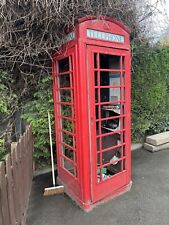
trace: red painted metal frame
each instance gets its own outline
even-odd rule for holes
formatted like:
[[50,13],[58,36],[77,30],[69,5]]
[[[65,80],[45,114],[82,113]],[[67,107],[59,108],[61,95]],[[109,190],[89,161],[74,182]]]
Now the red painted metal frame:
[[[86,211],[90,210],[94,205],[103,200],[104,201],[118,195],[123,192],[127,191],[131,182],[131,173],[130,132],[130,54],[129,31],[127,27],[111,18],[103,17],[98,18],[89,16],[81,19],[77,23],[75,27],[70,29],[75,33],[75,38],[64,45],[58,52],[53,55],[53,63],[52,67],[53,83],[54,110],[55,116],[56,139],[57,151],[58,177],[58,181],[64,185],[67,193]],[[98,183],[96,175],[96,166],[97,162],[96,155],[96,137],[94,128],[96,120],[95,116],[94,85],[94,53],[101,53],[113,55],[124,55],[126,60],[126,66],[125,71],[126,77],[125,84],[120,84],[120,91],[125,85],[125,99],[118,102],[121,104],[125,104],[125,115],[119,116],[121,119],[125,116],[125,124],[124,129],[121,130],[121,133],[125,131],[125,143],[120,143],[121,148],[125,148],[126,154],[122,159],[126,159],[126,166],[125,171],[115,175],[113,178]],[[76,149],[72,148],[76,153],[77,161],[75,165],[77,168],[77,175],[74,176],[65,170],[62,165],[61,157],[64,157],[61,151],[63,143],[62,141],[62,132],[70,134],[68,131],[63,131],[61,124],[61,118],[76,122],[76,133],[71,136],[76,137]],[[66,103],[60,102],[60,90],[68,89],[58,87],[58,61],[67,57],[72,57],[72,63],[73,67],[70,72],[73,76],[73,80],[74,84],[69,89],[74,91],[74,102]],[[91,29],[116,34],[123,35],[125,42],[123,43],[119,43],[91,38],[87,38],[86,29]],[[62,103],[65,105],[74,105],[76,117],[74,119],[61,115],[60,106]],[[109,104],[111,102],[97,102],[98,106]],[[100,69],[100,71],[115,72],[120,70],[116,70]],[[102,152],[117,148],[117,146],[112,146],[112,147],[102,150]],[[121,68],[120,75],[123,72]],[[103,122],[104,118],[101,119]]]
[[[96,138],[99,138],[100,142],[100,146],[102,146],[102,141],[101,137],[108,136],[115,133],[121,133],[125,132],[125,140],[130,140],[130,120],[126,117],[130,115],[130,100],[126,98],[124,102],[125,106],[125,114],[118,116],[112,118],[125,118],[125,124],[124,129],[119,129],[121,130],[111,132],[107,134],[101,134],[101,123],[99,127],[100,134],[96,136],[96,122],[105,120],[105,118],[99,120],[95,118],[95,106],[96,104],[100,107],[101,104],[105,104],[105,102],[100,103],[100,102],[95,104],[95,93],[94,86],[96,89],[105,88],[105,86],[95,86],[94,81],[94,53],[120,56],[124,56],[126,60],[126,66],[129,59],[129,52],[125,50],[120,50],[109,48],[92,46],[88,46],[88,49],[87,49],[89,56],[88,56],[90,76],[89,77],[89,81],[90,91],[89,89],[90,97],[90,117],[92,121],[91,125],[92,135],[91,143],[92,155],[92,165],[91,163],[92,171],[92,185],[91,183],[92,191],[91,189],[92,197],[92,202],[96,202],[100,200],[105,198],[115,191],[124,186],[128,184],[130,180],[130,145],[128,141],[122,142],[121,146],[125,147],[125,155],[115,162],[122,161],[122,168],[125,159],[126,169],[119,173],[115,175],[109,179],[102,181],[102,179],[100,183],[97,182],[97,175],[96,171],[105,167],[113,163],[109,163],[102,165],[102,157],[100,160],[101,166],[97,167],[96,155],[101,153],[112,149],[114,148],[110,148],[99,151],[97,151]],[[121,90],[125,87],[125,96],[127,96],[130,88],[129,72],[127,67],[125,71],[127,75],[125,78],[126,81],[125,86],[119,84]],[[107,103],[112,104],[112,102],[106,102]],[[117,145],[116,148],[120,146],[121,145]],[[123,70],[119,73],[122,74]],[[100,114],[101,112],[100,108],[99,110]],[[101,118],[101,115],[98,116]],[[100,71],[100,69],[97,70]]]

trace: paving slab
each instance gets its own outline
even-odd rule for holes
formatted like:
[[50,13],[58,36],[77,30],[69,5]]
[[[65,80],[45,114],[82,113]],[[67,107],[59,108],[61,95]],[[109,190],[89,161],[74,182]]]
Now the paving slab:
[[157,151],[169,149],[169,143],[167,143],[160,145],[156,146],[146,143],[144,143],[144,148],[151,152],[157,152]]
[[169,142],[169,131],[165,132],[164,132],[157,134],[149,136],[146,138],[146,142],[152,145],[156,146],[164,144]]
[[41,175],[34,178],[30,200],[27,219],[27,225],[169,225],[169,150],[160,151],[155,154],[153,154],[143,149],[132,151],[132,177],[133,185],[130,192],[127,193],[95,208],[91,212],[87,213],[83,212],[66,194],[56,196],[46,197],[42,196],[44,187],[52,185],[51,180],[50,173]]

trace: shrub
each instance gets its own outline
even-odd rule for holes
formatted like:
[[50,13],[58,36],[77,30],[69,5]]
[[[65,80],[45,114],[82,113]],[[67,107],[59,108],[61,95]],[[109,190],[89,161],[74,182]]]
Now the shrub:
[[5,142],[5,140],[1,138],[0,141],[0,161],[5,159],[5,157],[7,153],[4,146]]
[[9,116],[14,112],[17,107],[18,101],[16,94],[13,91],[11,87],[13,84],[14,80],[12,79],[12,75],[11,75],[4,71],[0,70],[0,104],[0,116],[1,120]]
[[43,164],[43,162],[48,163],[50,154],[49,147],[49,141],[48,120],[48,116],[47,112],[49,111],[51,116],[53,134],[54,133],[53,110],[52,87],[52,84],[51,77],[47,76],[40,80],[35,92],[33,100],[30,101],[26,103],[23,109],[23,117],[24,119],[32,124],[33,131],[34,137],[34,143],[35,151],[34,155],[35,161],[39,164]]
[[0,122],[0,160],[3,160],[5,156],[7,153],[7,146],[10,146],[12,130],[13,128],[13,115],[15,111],[18,107],[18,98],[17,96],[12,89],[12,88],[14,81],[11,74],[8,74],[7,72],[0,70]]
[[168,130],[169,127],[165,125],[169,123],[169,95],[168,91],[169,83],[169,48],[164,48],[157,46],[152,48],[147,46],[141,46],[140,48],[134,49],[133,69],[132,78],[132,128],[133,140],[137,141],[144,140],[145,135],[152,134]]

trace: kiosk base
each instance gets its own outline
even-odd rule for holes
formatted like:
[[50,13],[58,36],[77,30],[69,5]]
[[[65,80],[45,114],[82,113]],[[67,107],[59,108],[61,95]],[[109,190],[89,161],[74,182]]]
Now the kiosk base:
[[57,184],[65,186],[64,187],[65,193],[74,201],[75,201],[78,206],[83,210],[86,212],[89,212],[94,208],[109,201],[110,200],[111,200],[129,191],[130,191],[132,185],[132,181],[130,181],[130,183],[114,191],[106,197],[103,199],[97,202],[93,203],[92,202],[88,203],[88,204],[81,201],[74,193],[70,191],[70,189],[66,187],[66,184],[62,182],[60,178],[57,178]]

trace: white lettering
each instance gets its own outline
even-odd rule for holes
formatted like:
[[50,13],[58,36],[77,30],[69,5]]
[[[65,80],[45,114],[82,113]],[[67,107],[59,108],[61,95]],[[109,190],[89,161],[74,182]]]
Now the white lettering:
[[89,29],[87,29],[87,37],[92,38],[100,39],[114,42],[123,43],[124,43],[125,39],[124,40],[124,36],[115,34],[113,34],[105,32],[98,31]]

